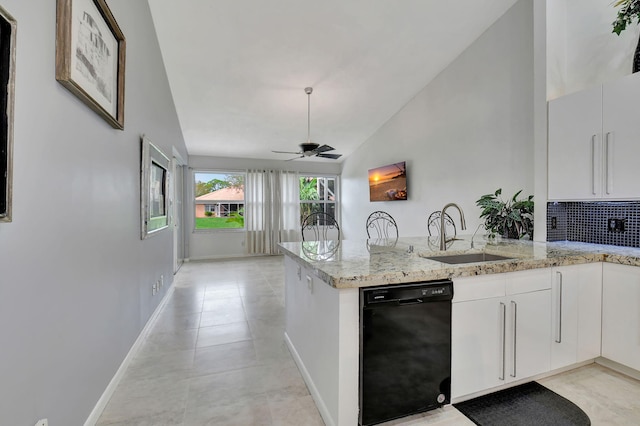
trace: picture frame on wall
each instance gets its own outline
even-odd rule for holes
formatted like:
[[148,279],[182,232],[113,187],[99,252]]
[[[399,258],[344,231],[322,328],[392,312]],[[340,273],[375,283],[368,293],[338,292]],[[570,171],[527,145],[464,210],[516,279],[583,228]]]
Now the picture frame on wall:
[[155,234],[169,226],[169,179],[170,159],[143,134],[141,140],[141,239],[145,239],[150,236]]
[[14,116],[14,104],[16,52],[16,38],[17,22],[5,9],[0,6],[0,124],[0,222],[12,222],[12,176],[13,138]]
[[105,0],[57,0],[56,67],[56,79],[116,129],[124,130],[124,95],[126,44],[125,38]]

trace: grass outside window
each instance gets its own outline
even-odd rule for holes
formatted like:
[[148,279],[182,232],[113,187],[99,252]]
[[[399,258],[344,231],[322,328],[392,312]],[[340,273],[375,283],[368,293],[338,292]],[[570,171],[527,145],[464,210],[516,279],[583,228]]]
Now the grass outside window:
[[203,218],[196,218],[196,229],[200,230],[201,229],[242,229],[243,227],[241,223],[228,221],[228,218],[210,217],[205,217]]

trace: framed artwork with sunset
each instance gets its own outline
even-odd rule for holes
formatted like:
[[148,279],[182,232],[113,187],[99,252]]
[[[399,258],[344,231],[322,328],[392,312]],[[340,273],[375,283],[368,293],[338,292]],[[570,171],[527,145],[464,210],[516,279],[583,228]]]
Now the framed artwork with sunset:
[[390,201],[407,200],[406,162],[399,162],[375,168],[368,171],[368,175],[370,194],[370,201]]

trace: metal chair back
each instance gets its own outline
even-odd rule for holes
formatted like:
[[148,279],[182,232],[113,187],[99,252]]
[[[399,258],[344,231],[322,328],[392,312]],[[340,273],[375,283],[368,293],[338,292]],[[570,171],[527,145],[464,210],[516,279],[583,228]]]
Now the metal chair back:
[[340,238],[340,228],[337,222],[333,216],[324,212],[313,212],[305,217],[302,222],[302,227],[301,232],[303,241],[324,241],[336,239],[331,237],[337,232],[337,239],[339,242]]

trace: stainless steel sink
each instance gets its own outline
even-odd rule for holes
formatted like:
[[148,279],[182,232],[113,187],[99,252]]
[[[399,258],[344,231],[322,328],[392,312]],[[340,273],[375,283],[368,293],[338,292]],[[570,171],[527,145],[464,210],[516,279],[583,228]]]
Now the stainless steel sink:
[[435,256],[425,257],[428,259],[449,264],[454,264],[473,263],[493,261],[504,260],[508,260],[513,258],[504,256],[491,254],[487,253],[467,253],[465,254],[449,255]]

